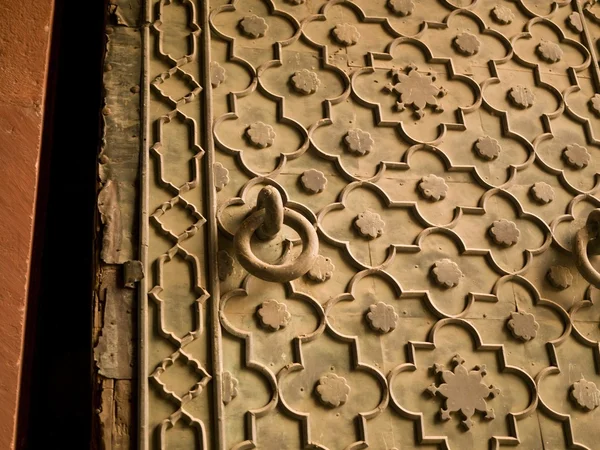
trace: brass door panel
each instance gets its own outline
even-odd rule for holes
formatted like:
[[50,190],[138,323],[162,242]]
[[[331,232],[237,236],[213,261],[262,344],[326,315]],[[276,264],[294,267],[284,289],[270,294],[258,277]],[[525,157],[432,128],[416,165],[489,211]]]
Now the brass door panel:
[[140,13],[139,48],[123,47],[132,65],[143,73],[140,88],[132,90],[141,128],[140,195],[126,197],[139,208],[139,257],[146,274],[139,284],[138,373],[140,377],[138,427],[140,449],[488,449],[509,446],[524,449],[600,449],[600,311],[594,255],[600,204],[600,80],[597,39],[600,33],[600,5],[574,0],[329,0],[145,0]]

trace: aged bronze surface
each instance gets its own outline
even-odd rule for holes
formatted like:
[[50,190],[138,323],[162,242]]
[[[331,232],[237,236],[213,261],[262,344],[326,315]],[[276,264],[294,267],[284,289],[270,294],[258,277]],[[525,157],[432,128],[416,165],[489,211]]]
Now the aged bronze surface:
[[[597,38],[600,34],[600,5],[582,0],[210,0],[146,0],[142,6],[141,48],[127,51],[133,67],[142,66],[139,122],[142,129],[139,201],[128,205],[139,210],[139,256],[126,254],[143,273],[129,284],[139,290],[138,358],[139,390],[138,440],[141,449],[388,449],[445,448],[600,449],[600,264],[595,257],[600,187],[600,79]],[[118,198],[118,185],[106,186],[104,198]],[[114,204],[104,203],[106,218],[114,217]]]

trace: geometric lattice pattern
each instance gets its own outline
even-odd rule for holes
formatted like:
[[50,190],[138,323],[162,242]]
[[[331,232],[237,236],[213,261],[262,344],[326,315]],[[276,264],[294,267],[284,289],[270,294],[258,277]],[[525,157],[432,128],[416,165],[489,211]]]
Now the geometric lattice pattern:
[[[600,6],[583,0],[210,0],[145,0],[142,103],[144,138],[140,224],[144,264],[148,269],[140,305],[141,448],[389,449],[450,448],[595,449],[600,439],[600,297],[577,271],[572,240],[592,210],[600,206],[600,69],[598,65]],[[319,258],[307,275],[287,283],[266,282],[248,274],[236,260],[232,238],[266,184],[279,190],[286,206],[307,218],[319,232]],[[258,257],[273,262],[298,249],[298,235],[286,228],[268,246],[254,245]]]

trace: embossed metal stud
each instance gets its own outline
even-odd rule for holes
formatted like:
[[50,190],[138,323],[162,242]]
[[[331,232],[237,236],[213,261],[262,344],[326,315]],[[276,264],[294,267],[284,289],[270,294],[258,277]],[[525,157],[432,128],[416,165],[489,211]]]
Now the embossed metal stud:
[[320,282],[324,282],[331,278],[335,269],[334,265],[330,258],[319,255],[318,256],[314,264],[311,268],[307,273],[308,278],[314,281]]
[[524,342],[529,341],[536,337],[539,325],[535,320],[535,315],[521,311],[517,312],[511,312],[511,316],[507,323],[507,327],[515,338],[524,341]]
[[483,159],[489,161],[496,159],[499,155],[501,151],[501,146],[497,140],[489,136],[485,136],[479,138],[474,145],[474,149],[477,155]]
[[325,188],[327,184],[327,179],[324,174],[320,171],[315,169],[311,169],[304,172],[301,177],[300,180],[304,189],[310,193],[314,194],[322,192]]
[[496,244],[501,245],[507,247],[511,246],[517,243],[520,236],[520,232],[515,223],[505,219],[501,219],[493,222],[492,226],[490,227],[489,232],[492,238]]
[[591,111],[598,117],[600,117],[600,94],[596,94],[592,97],[591,97],[588,103]]
[[570,166],[575,169],[582,169],[586,167],[589,163],[591,159],[591,156],[586,148],[578,144],[569,144],[563,151],[563,157],[566,163]]
[[574,12],[569,15],[569,16],[566,21],[568,26],[574,31],[581,33],[583,30],[583,25],[582,21],[581,16],[578,12]]
[[347,46],[351,46],[356,44],[360,38],[360,34],[356,27],[350,24],[346,23],[342,23],[335,26],[332,30],[332,35],[337,42],[342,45]]
[[296,91],[302,94],[308,95],[312,94],[317,91],[321,83],[316,73],[307,69],[303,69],[295,72],[291,79],[292,85]]
[[464,55],[469,56],[475,55],[479,50],[481,46],[481,43],[478,38],[474,35],[468,32],[462,32],[457,35],[453,40],[453,44],[457,52]]
[[581,379],[572,384],[570,391],[570,397],[575,403],[578,406],[585,411],[588,412],[593,410],[600,406],[600,391],[594,382],[586,380],[583,376]]
[[367,321],[373,330],[383,333],[389,333],[395,329],[399,316],[395,311],[394,307],[386,304],[382,302],[378,302],[377,304],[370,305],[369,311],[366,315]]
[[354,222],[355,226],[361,235],[370,239],[374,239],[382,235],[384,231],[385,223],[381,218],[380,215],[370,210],[366,210],[358,215]]
[[273,300],[264,301],[256,312],[262,326],[272,331],[276,331],[287,326],[289,324],[291,317],[291,313],[288,312],[286,304]]
[[254,39],[262,37],[265,35],[268,29],[268,25],[264,18],[260,17],[256,15],[252,15],[243,18],[240,22],[240,26],[244,34],[249,37]]
[[334,408],[343,405],[348,399],[350,392],[350,388],[345,378],[332,373],[328,373],[320,377],[316,390],[319,399],[326,406]]
[[344,139],[348,151],[358,156],[363,156],[367,154],[372,150],[374,145],[374,141],[369,133],[357,128],[349,130]]
[[238,387],[239,381],[228,371],[224,371],[222,377],[222,400],[225,405],[229,404],[239,393]]
[[548,184],[544,182],[536,182],[530,189],[531,195],[536,202],[542,204],[547,204],[551,202],[554,198],[555,193],[552,187]]
[[535,96],[532,91],[528,88],[519,84],[518,86],[513,87],[509,90],[508,95],[509,100],[517,107],[521,109],[526,109],[532,106],[535,100]]
[[423,177],[418,184],[418,190],[422,197],[430,201],[435,202],[442,200],[446,197],[448,190],[448,186],[443,178],[430,174],[430,175]]
[[229,174],[229,170],[220,163],[216,161],[213,165],[213,174],[214,184],[217,191],[221,191],[230,181]]
[[511,9],[506,6],[502,5],[497,5],[491,10],[490,15],[494,21],[503,25],[510,24],[515,18],[514,14]]
[[217,88],[226,78],[226,71],[219,63],[215,61],[210,61],[210,76],[211,84],[213,88]]
[[549,63],[554,63],[559,62],[563,55],[563,52],[559,45],[553,42],[545,40],[541,40],[541,41],[536,48],[536,50],[541,59]]
[[272,126],[259,121],[250,125],[246,131],[246,134],[250,142],[256,147],[261,148],[265,148],[269,146],[273,145],[276,135],[274,130]]
[[410,15],[414,11],[415,5],[413,0],[388,0],[388,7],[396,14],[403,17]]
[[562,290],[566,289],[571,286],[573,280],[573,276],[568,268],[563,266],[552,266],[547,273],[547,278],[551,285],[557,289]]
[[431,268],[431,272],[433,279],[438,286],[445,288],[452,288],[458,285],[463,274],[456,263],[449,259],[446,258],[435,262]]

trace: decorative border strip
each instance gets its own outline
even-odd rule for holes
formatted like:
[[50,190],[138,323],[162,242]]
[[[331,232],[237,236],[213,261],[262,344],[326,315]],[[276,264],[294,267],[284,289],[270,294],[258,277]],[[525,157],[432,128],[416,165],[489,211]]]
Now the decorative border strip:
[[220,280],[218,274],[218,262],[216,257],[218,250],[217,197],[215,186],[213,167],[215,163],[215,150],[213,134],[212,91],[213,87],[210,81],[210,63],[211,59],[210,36],[210,6],[208,0],[204,0],[201,4],[201,24],[203,31],[201,35],[203,54],[202,76],[205,83],[203,101],[201,101],[201,116],[204,120],[204,128],[203,142],[206,160],[205,169],[206,184],[208,193],[207,206],[208,245],[207,250],[209,254],[208,288],[211,295],[211,332],[212,358],[214,409],[215,435],[213,445],[215,449],[223,449],[225,444],[222,384],[223,362],[221,351],[221,329],[219,312],[220,306]]
[[139,385],[138,414],[138,441],[140,450],[148,450],[149,446],[148,419],[148,402],[149,374],[147,363],[148,305],[149,301],[148,286],[148,231],[149,221],[148,198],[148,168],[150,149],[150,130],[148,109],[150,104],[150,83],[149,76],[151,5],[149,0],[144,0],[143,5],[143,24],[141,28],[142,38],[142,69],[141,100],[142,146],[140,166],[141,170],[140,183],[140,221],[139,225],[140,235],[140,259],[146,269],[147,276],[142,279],[139,285],[138,331],[139,335],[138,346],[138,381]]

